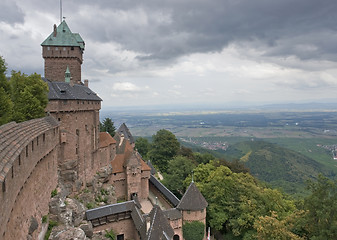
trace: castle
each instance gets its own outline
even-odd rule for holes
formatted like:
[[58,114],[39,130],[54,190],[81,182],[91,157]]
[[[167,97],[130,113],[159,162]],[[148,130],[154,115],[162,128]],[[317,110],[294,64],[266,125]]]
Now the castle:
[[114,137],[99,131],[99,113],[102,99],[88,87],[88,80],[81,81],[81,67],[85,43],[79,33],[72,33],[66,22],[62,21],[59,26],[54,25],[53,32],[41,43],[44,62],[45,80],[49,85],[48,104],[46,109],[47,117],[19,123],[11,122],[0,127],[0,239],[41,239],[42,216],[48,214],[48,206],[51,191],[60,183],[68,194],[78,192],[90,183],[99,169],[106,166],[111,166],[112,170],[108,183],[114,186],[117,198],[126,201],[86,211],[86,219],[92,223],[94,231],[112,229],[117,235],[117,240],[138,239],[171,239],[176,240],[183,239],[182,228],[184,222],[199,221],[205,224],[207,202],[192,181],[181,201],[154,177],[152,168],[146,164],[134,147],[134,140],[126,125],[122,124]]

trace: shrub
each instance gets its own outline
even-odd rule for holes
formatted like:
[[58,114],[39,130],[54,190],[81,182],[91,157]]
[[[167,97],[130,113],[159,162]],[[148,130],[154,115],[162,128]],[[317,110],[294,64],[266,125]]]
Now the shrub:
[[53,189],[55,190],[52,190],[51,194],[51,198],[55,197],[57,194],[57,189]]
[[105,236],[106,237],[112,240],[116,240],[116,235],[112,229],[109,231],[105,230],[106,233]]

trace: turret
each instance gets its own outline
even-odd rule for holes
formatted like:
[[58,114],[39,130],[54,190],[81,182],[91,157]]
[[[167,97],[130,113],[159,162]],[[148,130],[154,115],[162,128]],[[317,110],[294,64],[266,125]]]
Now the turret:
[[81,37],[78,33],[72,33],[65,21],[62,21],[60,25],[57,28],[54,24],[53,31],[45,40],[41,45],[42,47],[42,55],[45,61],[44,65],[44,69],[45,77],[49,80],[55,82],[65,82],[65,73],[68,67],[72,75],[71,82],[73,84],[79,84],[81,81],[81,65],[83,61],[83,55],[85,43]]
[[[192,181],[176,208],[182,211],[182,216],[183,224],[186,222],[198,221],[202,222],[205,226],[205,231],[206,229],[206,208],[208,205],[207,201],[205,199],[193,181]],[[206,239],[206,235],[205,233],[204,239]]]

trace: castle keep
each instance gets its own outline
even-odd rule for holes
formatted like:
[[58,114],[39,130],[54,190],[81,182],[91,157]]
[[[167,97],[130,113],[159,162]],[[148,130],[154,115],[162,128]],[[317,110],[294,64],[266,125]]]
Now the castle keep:
[[206,223],[206,201],[193,182],[180,200],[153,176],[154,169],[144,161],[134,147],[134,140],[126,125],[122,124],[114,137],[99,131],[99,113],[102,99],[88,87],[88,81],[81,82],[81,67],[85,43],[78,33],[72,33],[66,22],[62,21],[59,26],[54,25],[53,31],[42,44],[42,55],[45,61],[45,81],[49,85],[48,104],[46,109],[47,117],[17,124],[13,122],[0,126],[0,239],[41,239],[44,233],[42,219],[50,210],[50,193],[60,185],[67,196],[77,193],[93,183],[95,176],[100,169],[105,168],[111,170],[104,183],[114,186],[117,203],[85,211],[85,219],[91,223],[94,232],[112,229],[117,235],[117,240],[131,239],[146,240],[171,239],[176,240],[183,239],[182,227],[185,222],[198,221]]

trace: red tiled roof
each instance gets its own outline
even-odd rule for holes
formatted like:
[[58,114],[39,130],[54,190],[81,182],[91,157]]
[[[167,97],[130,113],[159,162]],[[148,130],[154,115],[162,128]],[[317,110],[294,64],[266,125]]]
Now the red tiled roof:
[[112,144],[116,144],[116,141],[109,133],[105,132],[100,132],[99,137],[99,146],[100,148],[105,147],[106,147]]

